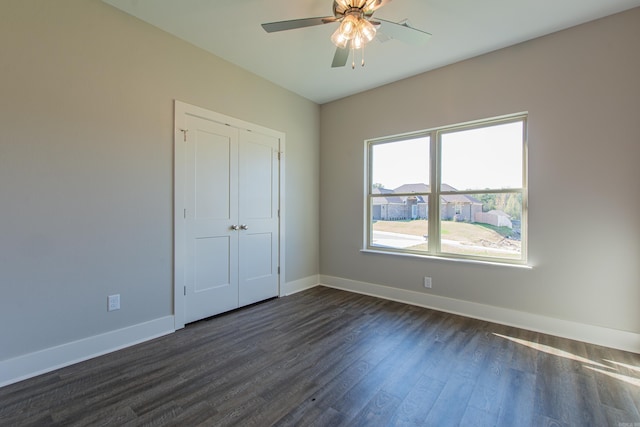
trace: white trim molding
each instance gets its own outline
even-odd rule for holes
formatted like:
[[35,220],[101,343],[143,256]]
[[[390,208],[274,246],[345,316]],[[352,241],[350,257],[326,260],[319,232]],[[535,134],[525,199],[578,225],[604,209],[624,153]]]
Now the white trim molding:
[[401,289],[380,285],[330,276],[320,275],[320,285],[328,287],[381,298],[491,322],[525,329],[565,338],[581,341],[640,354],[640,334],[570,321],[504,308]]
[[174,332],[174,316],[167,316],[142,323],[41,350],[14,358],[0,361],[0,387],[4,386],[80,362],[156,338],[169,334]]
[[318,286],[320,283],[318,275],[310,276],[290,282],[286,282],[281,289],[280,295],[281,297],[290,295]]

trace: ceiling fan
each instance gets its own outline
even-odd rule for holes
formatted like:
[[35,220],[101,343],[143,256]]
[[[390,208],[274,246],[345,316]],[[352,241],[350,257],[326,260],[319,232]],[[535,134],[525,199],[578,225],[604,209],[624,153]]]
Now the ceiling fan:
[[333,0],[333,16],[308,18],[274,22],[261,24],[265,31],[269,33],[337,22],[341,24],[331,37],[331,41],[337,46],[332,63],[333,68],[346,66],[350,50],[353,55],[352,68],[355,68],[355,50],[362,50],[362,66],[364,66],[364,46],[377,36],[379,40],[384,41],[395,39],[412,44],[418,45],[424,43],[430,38],[431,34],[412,27],[405,21],[397,23],[377,18],[372,20],[374,12],[392,0]]

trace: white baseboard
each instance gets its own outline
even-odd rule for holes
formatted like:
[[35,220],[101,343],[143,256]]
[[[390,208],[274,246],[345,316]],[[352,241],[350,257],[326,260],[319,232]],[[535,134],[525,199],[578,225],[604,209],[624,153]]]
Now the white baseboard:
[[319,285],[319,275],[314,275],[308,277],[290,282],[285,283],[281,289],[280,296],[287,296],[315,287]]
[[0,361],[0,387],[4,386],[89,359],[127,347],[174,332],[174,316],[167,316],[161,318],[109,332],[56,346],[6,360]]
[[436,310],[529,330],[632,352],[640,354],[640,334],[580,323],[493,306],[406,290],[330,276],[320,275],[320,284],[324,286],[419,306]]

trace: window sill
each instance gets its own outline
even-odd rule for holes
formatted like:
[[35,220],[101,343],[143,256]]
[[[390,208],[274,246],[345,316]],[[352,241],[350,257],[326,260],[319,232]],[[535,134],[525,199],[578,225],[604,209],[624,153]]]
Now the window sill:
[[529,270],[533,269],[533,266],[526,264],[506,263],[506,262],[469,259],[457,258],[441,256],[427,255],[423,255],[411,253],[404,253],[370,249],[361,249],[360,252],[365,253],[406,257],[425,259],[441,261],[466,263],[467,264],[475,264],[491,266],[506,267]]

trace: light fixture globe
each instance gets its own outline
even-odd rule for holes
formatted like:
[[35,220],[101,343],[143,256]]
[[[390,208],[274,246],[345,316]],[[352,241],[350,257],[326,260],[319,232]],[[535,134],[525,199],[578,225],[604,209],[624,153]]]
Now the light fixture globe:
[[354,37],[360,26],[360,18],[353,14],[349,14],[344,18],[339,27],[340,33],[346,38],[350,40]]
[[331,40],[335,46],[341,49],[345,49],[349,43],[349,39],[344,36],[340,30],[340,28],[339,28],[331,35]]
[[376,34],[377,30],[375,26],[371,22],[366,19],[361,18],[359,22],[359,26],[358,28],[359,32],[366,41],[367,43],[373,40]]
[[[365,44],[373,40],[376,34],[376,27],[365,17],[361,7],[356,7],[348,0],[343,0],[340,4],[336,1],[334,4],[341,6],[345,3],[350,7],[343,15],[340,25],[336,31],[332,34],[331,39],[334,44],[339,48],[344,49],[348,46],[355,50],[363,48]],[[364,3],[364,1],[356,4]]]

